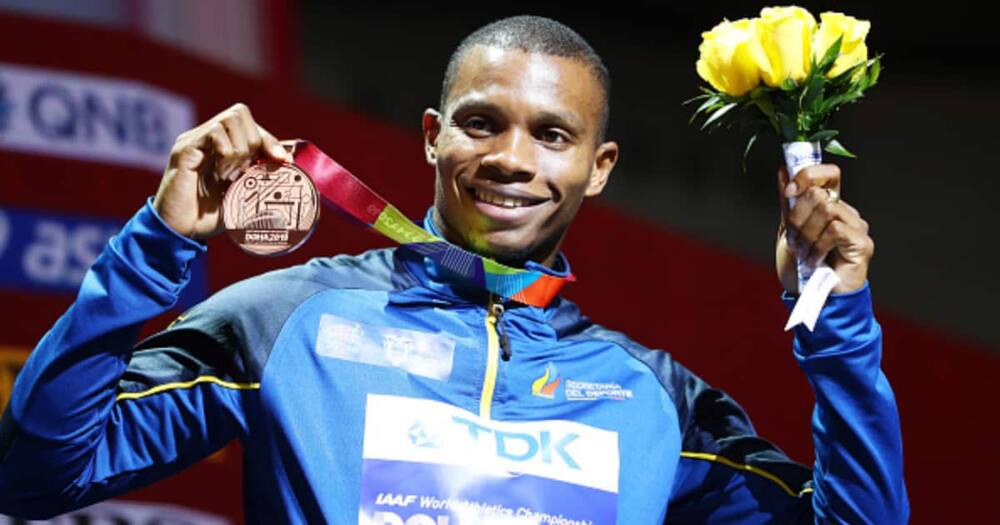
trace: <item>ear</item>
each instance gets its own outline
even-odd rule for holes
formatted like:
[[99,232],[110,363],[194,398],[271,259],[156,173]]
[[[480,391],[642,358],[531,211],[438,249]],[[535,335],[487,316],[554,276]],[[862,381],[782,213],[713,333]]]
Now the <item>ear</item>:
[[437,158],[437,139],[441,128],[441,124],[440,120],[441,116],[439,112],[433,108],[428,108],[423,112],[422,125],[424,139],[425,157],[428,164],[432,166],[436,166]]
[[593,165],[588,185],[585,194],[586,197],[592,197],[600,194],[605,186],[618,157],[619,148],[616,142],[608,141],[599,145],[596,151]]

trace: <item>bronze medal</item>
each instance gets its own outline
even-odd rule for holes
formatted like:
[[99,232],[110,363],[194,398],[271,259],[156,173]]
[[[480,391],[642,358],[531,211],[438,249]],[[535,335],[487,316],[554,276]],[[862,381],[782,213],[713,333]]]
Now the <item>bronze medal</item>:
[[318,222],[320,210],[319,196],[316,187],[306,172],[294,164],[275,161],[263,161],[252,165],[228,188],[224,197],[222,211],[224,224],[228,235],[243,251],[260,256],[275,256],[287,254],[301,246],[313,232]]

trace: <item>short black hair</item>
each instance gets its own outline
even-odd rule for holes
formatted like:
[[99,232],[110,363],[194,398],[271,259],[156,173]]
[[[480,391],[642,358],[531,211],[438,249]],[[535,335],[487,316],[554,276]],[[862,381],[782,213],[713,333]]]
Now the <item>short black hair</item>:
[[453,52],[449,60],[445,73],[440,96],[439,107],[443,113],[455,77],[462,59],[468,50],[477,45],[497,47],[508,49],[516,48],[524,51],[571,58],[582,62],[590,69],[602,88],[602,107],[598,138],[598,144],[605,140],[609,120],[610,76],[601,58],[586,41],[583,37],[567,26],[553,19],[532,15],[518,15],[501,19],[481,27],[466,37]]

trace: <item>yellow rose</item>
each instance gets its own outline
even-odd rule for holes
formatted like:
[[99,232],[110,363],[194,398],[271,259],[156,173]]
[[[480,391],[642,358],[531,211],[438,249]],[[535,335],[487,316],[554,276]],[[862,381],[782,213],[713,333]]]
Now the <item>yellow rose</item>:
[[758,27],[758,38],[767,58],[767,63],[760,66],[762,78],[767,85],[777,87],[788,77],[799,83],[806,77],[810,69],[812,39],[816,26],[815,18],[806,9],[796,6],[766,7],[761,10]]
[[[825,12],[820,14],[821,22],[813,40],[813,47],[816,63],[820,62],[823,56],[836,39],[843,35],[839,57],[835,60],[833,68],[826,75],[829,79],[836,76],[853,66],[868,59],[865,40],[870,28],[870,22],[862,20],[836,12]],[[851,80],[856,80],[864,71],[858,71]]]
[[750,20],[745,18],[731,22],[725,19],[709,31],[702,33],[703,41],[699,48],[700,57],[696,64],[697,74],[719,91],[735,96],[741,96],[760,84],[760,73],[758,65],[762,60],[766,62],[766,58],[756,38],[756,19]]

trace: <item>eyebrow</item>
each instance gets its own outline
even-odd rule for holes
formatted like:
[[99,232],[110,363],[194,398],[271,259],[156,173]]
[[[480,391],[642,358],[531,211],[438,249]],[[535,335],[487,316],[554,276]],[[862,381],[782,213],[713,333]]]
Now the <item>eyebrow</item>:
[[[537,118],[544,121],[550,121],[567,128],[575,134],[579,134],[583,131],[584,127],[577,116],[569,112],[549,110],[542,110],[537,114]],[[453,113],[457,113],[461,111],[475,110],[479,110],[496,113],[501,113],[503,112],[499,106],[491,102],[480,100],[467,100],[456,103]]]

